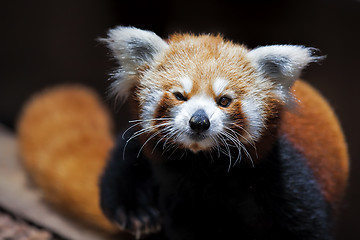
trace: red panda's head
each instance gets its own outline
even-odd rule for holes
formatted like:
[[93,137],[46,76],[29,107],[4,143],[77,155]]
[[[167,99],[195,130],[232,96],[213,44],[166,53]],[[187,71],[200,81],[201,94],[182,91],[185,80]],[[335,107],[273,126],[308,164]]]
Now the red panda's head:
[[309,63],[318,59],[310,54],[312,49],[301,46],[279,45],[260,47],[250,50],[243,46],[225,40],[219,36],[203,35],[199,36],[187,35],[174,35],[166,42],[152,32],[126,27],[118,27],[109,31],[108,38],[104,40],[121,66],[114,75],[115,79],[111,89],[115,96],[126,98],[134,93],[139,103],[138,111],[142,128],[138,134],[147,133],[149,138],[155,139],[159,142],[170,142],[181,148],[185,148],[194,152],[212,150],[231,145],[241,149],[248,145],[260,140],[271,121],[277,118],[279,109],[292,101],[291,87],[303,68]]

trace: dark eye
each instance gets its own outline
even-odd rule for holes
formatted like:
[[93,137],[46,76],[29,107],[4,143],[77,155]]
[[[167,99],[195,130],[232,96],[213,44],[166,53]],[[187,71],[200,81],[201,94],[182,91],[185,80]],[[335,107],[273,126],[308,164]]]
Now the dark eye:
[[218,105],[222,107],[228,107],[230,104],[232,100],[231,98],[224,96],[220,98],[217,102]]
[[175,92],[174,95],[175,96],[177,100],[182,101],[186,101],[187,100],[185,96],[179,92]]

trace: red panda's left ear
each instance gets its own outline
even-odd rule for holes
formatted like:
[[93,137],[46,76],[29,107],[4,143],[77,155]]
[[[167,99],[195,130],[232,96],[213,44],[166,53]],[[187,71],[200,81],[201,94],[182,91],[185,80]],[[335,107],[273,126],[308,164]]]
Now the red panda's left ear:
[[273,45],[271,46],[265,46],[256,48],[250,51],[247,55],[248,58],[261,77],[272,80],[274,84],[284,91],[288,91],[295,81],[299,76],[301,72],[309,63],[318,61],[324,58],[323,57],[313,56],[314,48],[307,48],[303,46],[293,45]]
[[139,29],[132,27],[125,27],[119,26],[108,31],[108,36],[99,40],[106,43],[108,47],[112,52],[113,56],[121,67],[113,74],[114,81],[111,86],[111,94],[124,100],[128,97],[130,91],[136,83],[139,73],[140,66],[151,65],[156,55],[164,51],[168,47],[167,43],[153,32]]

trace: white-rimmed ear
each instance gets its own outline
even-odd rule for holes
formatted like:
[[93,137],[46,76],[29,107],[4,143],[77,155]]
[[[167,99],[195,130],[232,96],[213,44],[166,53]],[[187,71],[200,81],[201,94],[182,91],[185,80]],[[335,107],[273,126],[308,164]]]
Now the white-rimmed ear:
[[136,83],[139,72],[139,67],[146,65],[150,65],[156,55],[165,50],[168,46],[168,44],[153,32],[130,27],[124,27],[120,26],[108,31],[107,38],[99,39],[101,41],[105,42],[120,66],[118,70],[113,73],[114,82],[111,85],[110,90],[110,94],[125,100]]
[[289,95],[287,93],[294,82],[299,76],[302,70],[310,63],[323,59],[323,57],[313,56],[314,48],[307,48],[303,46],[293,45],[275,45],[271,46],[265,46],[256,48],[250,51],[247,55],[248,58],[257,71],[261,76],[271,80],[275,83],[280,94]]

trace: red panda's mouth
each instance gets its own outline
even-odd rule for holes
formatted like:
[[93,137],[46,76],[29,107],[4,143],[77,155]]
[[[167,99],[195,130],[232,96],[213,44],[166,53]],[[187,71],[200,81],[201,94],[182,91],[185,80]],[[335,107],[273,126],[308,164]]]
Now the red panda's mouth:
[[191,132],[193,133],[186,133],[179,143],[184,147],[196,153],[196,152],[201,151],[206,151],[213,147],[214,143],[213,139],[207,134],[201,133],[197,133]]
[[196,153],[203,150],[200,146],[199,144],[195,143],[194,143],[190,145],[189,148],[189,149],[195,153]]

